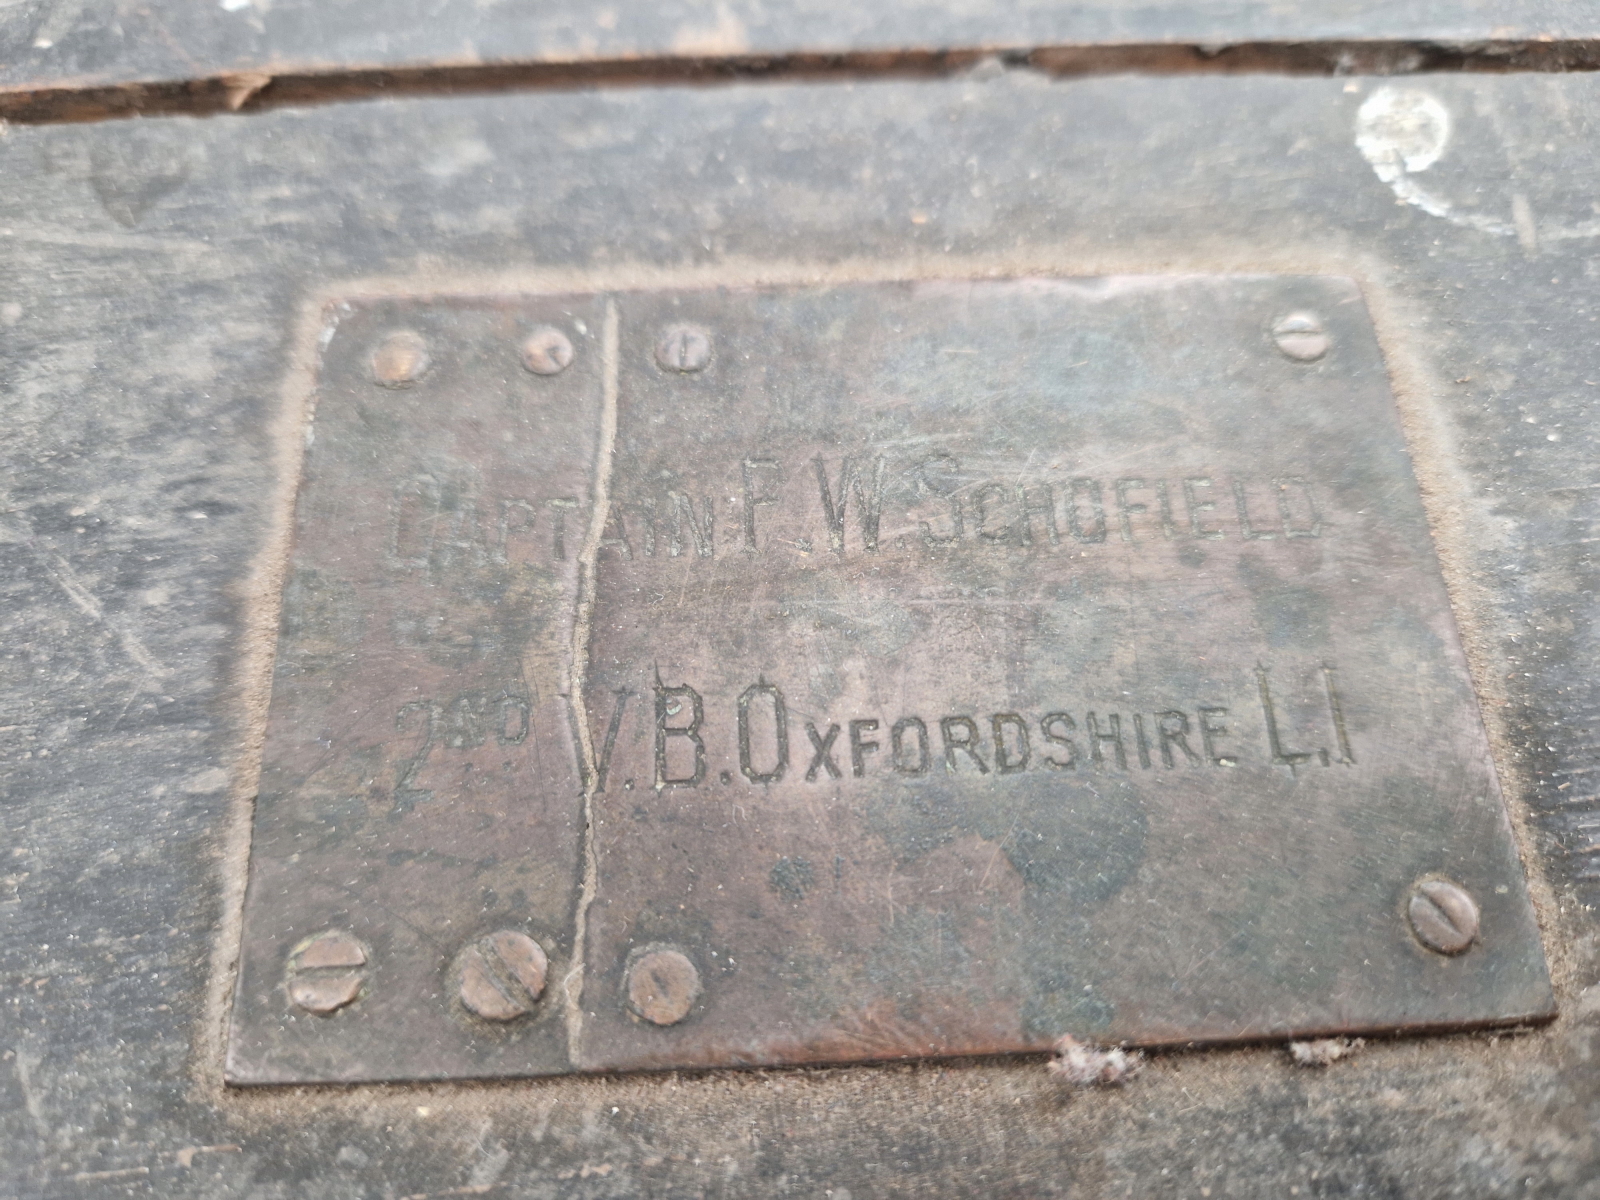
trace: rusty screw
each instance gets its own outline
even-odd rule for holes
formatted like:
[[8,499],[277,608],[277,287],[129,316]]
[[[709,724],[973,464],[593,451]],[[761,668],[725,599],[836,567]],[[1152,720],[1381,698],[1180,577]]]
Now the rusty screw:
[[1280,351],[1286,356],[1296,361],[1305,362],[1316,361],[1325,355],[1332,342],[1320,319],[1316,315],[1306,312],[1294,312],[1280,319],[1272,328],[1272,335]]
[[568,337],[560,330],[551,326],[542,326],[533,330],[524,340],[521,347],[522,361],[527,370],[538,375],[549,376],[559,374],[573,361],[574,349]]
[[431,362],[426,343],[419,333],[409,330],[401,330],[389,334],[373,351],[371,364],[374,381],[381,386],[392,388],[406,388],[417,382],[429,369]]
[[468,1010],[487,1021],[510,1021],[531,1011],[544,990],[548,966],[547,955],[538,942],[518,931],[501,930],[480,939],[462,952],[457,965],[459,999]]
[[1439,879],[1425,879],[1414,887],[1408,906],[1409,919],[1416,936],[1427,947],[1441,954],[1454,955],[1462,953],[1476,940],[1479,932],[1479,907],[1469,893],[1454,883]]
[[711,342],[708,334],[697,328],[685,325],[668,328],[657,343],[655,354],[657,363],[662,369],[684,373],[698,372],[708,366],[711,355]]
[[288,959],[287,988],[292,1003],[307,1011],[322,1016],[330,1015],[357,998],[364,978],[363,968],[368,960],[367,950],[357,939],[343,931],[331,930],[320,933],[296,946]]
[[628,968],[626,981],[629,1004],[639,1016],[659,1026],[673,1025],[685,1018],[700,995],[700,975],[693,962],[681,951],[669,948],[653,948],[639,955]]

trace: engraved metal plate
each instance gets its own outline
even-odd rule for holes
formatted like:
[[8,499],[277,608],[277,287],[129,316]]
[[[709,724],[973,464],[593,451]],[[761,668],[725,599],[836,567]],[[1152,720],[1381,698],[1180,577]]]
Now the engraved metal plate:
[[235,1083],[495,1076],[654,1067],[793,1063],[1040,1050],[1064,1032],[1103,1042],[1167,1043],[1479,1025],[1548,1017],[1553,1003],[1537,931],[1376,339],[1354,283],[1323,277],[1124,277],[351,301],[328,324],[285,587],[227,1071]]

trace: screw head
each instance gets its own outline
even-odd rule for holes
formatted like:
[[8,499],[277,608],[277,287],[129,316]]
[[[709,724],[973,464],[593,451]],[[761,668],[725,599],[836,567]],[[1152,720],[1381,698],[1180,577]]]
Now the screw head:
[[1272,329],[1272,335],[1279,349],[1287,357],[1298,362],[1313,362],[1324,356],[1331,345],[1331,339],[1327,333],[1320,318],[1310,312],[1297,312],[1286,315],[1276,322]]
[[480,939],[463,951],[457,962],[457,995],[464,1007],[483,1019],[502,1022],[513,1020],[531,1011],[543,992],[548,968],[547,955],[537,941],[518,931],[501,930]]
[[368,960],[367,949],[356,939],[345,931],[329,930],[318,934],[298,944],[289,956],[286,975],[287,991],[292,1002],[301,1009],[320,1016],[330,1015],[358,998],[364,978],[364,968]]
[[541,326],[530,332],[521,344],[521,357],[526,370],[539,375],[548,376],[559,374],[573,361],[574,349],[570,340],[561,330],[551,326]]
[[683,373],[692,373],[704,369],[709,363],[711,356],[711,341],[709,335],[702,330],[688,325],[679,325],[668,328],[658,341],[655,352],[656,360],[661,369]]
[[701,992],[700,975],[693,962],[681,951],[669,948],[654,948],[641,953],[628,967],[626,982],[629,1005],[637,1015],[658,1026],[668,1026],[684,1020]]
[[389,334],[373,351],[371,365],[374,382],[381,386],[392,388],[403,388],[411,386],[425,375],[432,363],[425,340],[413,330],[399,330]]
[[1428,948],[1445,955],[1457,955],[1467,950],[1479,935],[1479,908],[1472,896],[1458,885],[1443,879],[1428,879],[1419,882],[1414,888],[1408,906],[1408,914],[1414,934]]

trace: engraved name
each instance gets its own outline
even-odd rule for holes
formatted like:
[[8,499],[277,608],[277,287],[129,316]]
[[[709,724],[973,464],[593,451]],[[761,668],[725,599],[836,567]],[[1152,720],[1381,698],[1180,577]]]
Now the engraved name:
[[[1320,704],[1315,719],[1325,736],[1302,744],[1292,739],[1268,667],[1258,665],[1252,707],[1261,720],[1246,733],[1241,703],[1195,703],[1147,711],[1067,708],[907,714],[853,714],[837,720],[794,717],[781,687],[761,678],[728,703],[714,703],[688,682],[669,685],[657,679],[646,698],[626,689],[618,691],[598,754],[596,791],[606,791],[618,735],[631,711],[650,723],[653,745],[653,779],[625,781],[625,789],[642,782],[657,790],[705,785],[719,734],[724,752],[736,748],[740,774],[751,784],[766,785],[788,779],[816,783],[888,774],[911,778],[930,774],[1007,776],[1029,771],[1193,769],[1228,768],[1252,761],[1290,769],[1356,763],[1334,665],[1320,664],[1313,673]],[[1298,721],[1301,737],[1313,736],[1303,711]],[[718,776],[723,784],[733,781],[731,770]]]
[[391,569],[439,578],[459,570],[478,570],[527,561],[561,563],[575,560],[580,548],[585,519],[580,498],[568,495],[488,498],[481,496],[476,471],[466,470],[446,481],[425,474],[400,481],[395,487],[388,508],[389,524],[385,549],[386,562]]
[[[883,455],[866,455],[789,464],[769,456],[742,459],[732,486],[718,493],[671,486],[622,500],[609,511],[599,549],[622,559],[665,557],[709,559],[730,553],[763,554],[784,546],[800,553],[877,554],[887,545],[936,549],[963,543],[1018,548],[1233,539],[1256,542],[1322,537],[1326,525],[1311,481],[1303,474],[1255,477],[1196,474],[1168,478],[1156,472],[1110,477],[1069,476],[1061,479],[971,479],[953,454],[934,454],[913,462],[893,464]],[[801,515],[811,529],[794,537],[786,532],[794,522],[777,519],[779,513]]]
[[[1165,541],[1277,542],[1325,536],[1326,522],[1312,482],[1304,475],[1249,477],[1219,475],[1074,477],[1052,480],[967,480],[954,456],[936,455],[892,469],[883,455],[812,460],[793,473],[775,458],[747,458],[739,466],[737,486],[721,496],[672,487],[615,503],[608,512],[598,551],[623,560],[663,558],[707,560],[730,554],[763,555],[782,548],[801,554],[876,555],[886,547],[934,550],[966,545],[1021,549],[1115,545],[1136,546]],[[520,561],[575,562],[588,518],[578,496],[484,497],[473,471],[453,479],[415,476],[397,483],[389,504],[385,559],[390,569],[441,579],[453,571],[499,566]],[[774,534],[778,511],[797,513],[809,532]]]

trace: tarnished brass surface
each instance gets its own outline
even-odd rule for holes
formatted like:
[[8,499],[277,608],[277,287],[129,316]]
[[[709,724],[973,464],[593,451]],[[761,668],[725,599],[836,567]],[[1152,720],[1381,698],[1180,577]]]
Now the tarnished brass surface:
[[[1039,1049],[1060,1035],[1151,1043],[1497,1023],[1549,1015],[1550,986],[1483,732],[1375,338],[1355,284],[1325,277],[1120,277],[379,301],[342,306],[329,327],[285,593],[228,1071],[235,1082],[410,1078],[722,1064],[833,1061]],[[461,1004],[462,954],[500,930],[532,938],[550,962],[543,992],[484,977],[510,1000],[492,1021]],[[297,1009],[284,981],[295,948],[331,929],[368,947],[359,994],[326,1014]]]
[[[606,302],[584,299],[357,304],[331,310],[289,563],[251,862],[248,928],[230,1050],[230,1071],[244,1079],[346,1079],[565,1070],[568,1062],[559,982],[572,965],[572,914],[581,879],[582,783],[568,694],[585,512],[590,511],[603,401],[598,346]],[[463,1002],[463,951],[499,929],[525,934],[547,955],[551,987],[514,1023],[480,1018]],[[285,956],[300,940],[329,928],[348,930],[370,948],[362,997],[328,1017],[302,1012],[284,993]],[[582,350],[563,372],[543,375],[526,369],[523,345],[531,331],[559,324]]]

